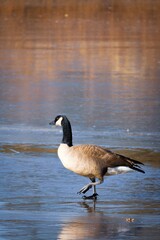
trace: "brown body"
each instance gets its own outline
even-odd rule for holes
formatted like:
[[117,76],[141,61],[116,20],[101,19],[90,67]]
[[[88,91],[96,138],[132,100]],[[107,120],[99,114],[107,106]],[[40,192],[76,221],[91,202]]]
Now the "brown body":
[[126,172],[133,170],[137,170],[138,171],[143,172],[138,165],[141,162],[119,155],[99,146],[86,144],[87,145],[79,145],[70,147],[69,148],[67,144],[60,144],[59,148],[58,149],[58,155],[64,166],[65,167],[70,170],[80,175],[91,178],[97,178],[102,180],[104,175],[109,175],[121,173]]

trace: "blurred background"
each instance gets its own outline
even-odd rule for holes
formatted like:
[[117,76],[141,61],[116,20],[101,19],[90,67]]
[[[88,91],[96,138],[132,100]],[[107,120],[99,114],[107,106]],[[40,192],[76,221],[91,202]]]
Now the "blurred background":
[[159,122],[160,116],[160,89],[159,85],[160,67],[160,17],[159,13],[160,5],[159,0],[134,0],[83,0],[79,1],[69,0],[41,0],[20,0],[0,0],[0,81],[1,93],[0,97],[1,107],[1,120],[0,130],[2,142],[18,143],[57,144],[60,140],[49,127],[48,123],[58,114],[66,114],[70,120],[74,129],[74,135],[75,143],[86,142],[95,143],[111,147],[160,149],[160,126]]

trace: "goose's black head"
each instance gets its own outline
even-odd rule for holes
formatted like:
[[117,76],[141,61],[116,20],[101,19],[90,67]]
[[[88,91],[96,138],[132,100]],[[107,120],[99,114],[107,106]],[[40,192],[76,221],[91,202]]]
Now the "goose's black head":
[[62,126],[63,130],[63,136],[62,143],[66,143],[68,146],[72,146],[72,132],[71,125],[68,119],[65,115],[58,115],[53,121],[49,123],[51,125]]
[[53,121],[49,123],[50,125],[63,126],[66,122],[70,122],[69,121],[65,115],[58,115],[58,117],[57,115]]

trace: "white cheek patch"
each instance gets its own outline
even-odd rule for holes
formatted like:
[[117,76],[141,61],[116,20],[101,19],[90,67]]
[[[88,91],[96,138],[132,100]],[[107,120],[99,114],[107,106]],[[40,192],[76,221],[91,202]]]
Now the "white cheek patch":
[[63,118],[61,117],[56,121],[55,125],[58,126],[62,126],[61,121],[62,123]]

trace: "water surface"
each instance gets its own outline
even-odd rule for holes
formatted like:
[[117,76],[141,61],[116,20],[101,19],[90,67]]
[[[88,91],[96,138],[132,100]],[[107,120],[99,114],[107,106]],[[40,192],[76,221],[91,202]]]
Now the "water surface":
[[[155,153],[148,151],[131,151],[125,152],[119,150],[119,153],[134,157],[140,159],[145,156],[146,161],[144,169],[147,174],[135,173],[131,173],[106,178],[104,184],[97,187],[98,195],[98,199],[95,203],[91,200],[84,200],[77,193],[83,185],[87,184],[89,180],[74,174],[63,168],[55,152],[56,149],[45,148],[44,146],[8,145],[3,145],[1,152],[1,171],[0,198],[0,206],[1,218],[0,222],[1,228],[0,232],[2,239],[94,239],[104,239],[108,238],[113,239],[127,239],[130,237],[134,239],[138,239],[142,237],[146,239],[159,239],[159,193],[160,183],[159,179],[160,173],[159,166],[159,153]],[[150,161],[154,162],[151,165]]]

